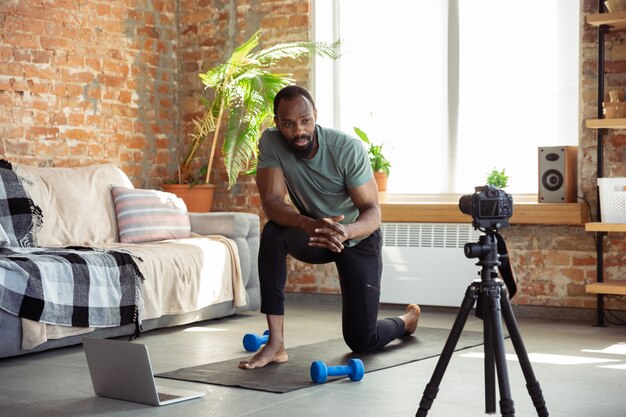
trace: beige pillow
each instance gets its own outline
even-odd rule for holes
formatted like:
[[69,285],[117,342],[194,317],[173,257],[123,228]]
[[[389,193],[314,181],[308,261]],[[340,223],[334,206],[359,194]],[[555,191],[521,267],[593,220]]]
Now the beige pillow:
[[16,173],[23,178],[24,187],[30,196],[43,212],[43,226],[38,235],[38,246],[57,246],[80,245],[89,246],[104,243],[118,242],[118,233],[115,209],[111,193],[111,185],[117,185],[133,188],[132,184],[124,172],[111,163],[84,167],[69,168],[17,166]]
[[144,189],[132,189],[124,187],[113,186],[112,191],[117,217],[117,224],[121,243],[136,243],[157,241],[169,239],[182,239],[190,237],[190,221],[185,203],[174,194],[156,190]]

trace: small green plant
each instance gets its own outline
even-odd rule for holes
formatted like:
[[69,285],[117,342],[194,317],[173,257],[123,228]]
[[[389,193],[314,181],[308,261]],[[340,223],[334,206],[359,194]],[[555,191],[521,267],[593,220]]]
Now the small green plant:
[[361,140],[368,145],[368,153],[370,160],[371,165],[373,172],[384,172],[388,177],[390,170],[391,164],[388,159],[384,156],[382,152],[383,144],[379,145],[375,145],[369,138],[366,133],[357,127],[354,127],[354,131]]
[[507,186],[510,177],[505,174],[505,169],[503,168],[500,172],[494,167],[492,171],[488,175],[486,181],[487,185],[491,185],[495,187],[503,189]]

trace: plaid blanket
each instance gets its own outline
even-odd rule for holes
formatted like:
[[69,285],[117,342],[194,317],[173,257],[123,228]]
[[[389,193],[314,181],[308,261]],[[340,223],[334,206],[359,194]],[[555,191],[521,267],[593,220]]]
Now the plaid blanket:
[[28,196],[21,183],[20,180],[13,170],[11,163],[5,160],[0,160],[0,246],[23,247],[27,247],[36,246],[36,233],[42,225],[43,217],[41,210],[33,202]]
[[82,327],[111,327],[135,323],[135,335],[139,334],[140,282],[143,278],[131,255],[126,252],[73,247],[69,248],[0,248],[0,308],[12,314],[32,320],[52,324]]

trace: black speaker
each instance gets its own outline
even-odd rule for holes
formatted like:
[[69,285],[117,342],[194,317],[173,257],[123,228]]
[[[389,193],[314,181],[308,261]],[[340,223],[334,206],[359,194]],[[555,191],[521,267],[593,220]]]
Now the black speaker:
[[539,188],[538,201],[545,203],[573,203],[577,202],[577,164],[578,166],[577,146],[555,146],[551,147],[538,147]]

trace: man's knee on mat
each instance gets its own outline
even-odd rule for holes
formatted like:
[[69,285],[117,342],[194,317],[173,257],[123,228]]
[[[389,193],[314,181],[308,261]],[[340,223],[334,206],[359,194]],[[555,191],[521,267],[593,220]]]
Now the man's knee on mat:
[[347,345],[353,353],[368,353],[372,351],[375,344],[372,338],[357,336],[359,337],[349,336],[344,335],[344,339]]

